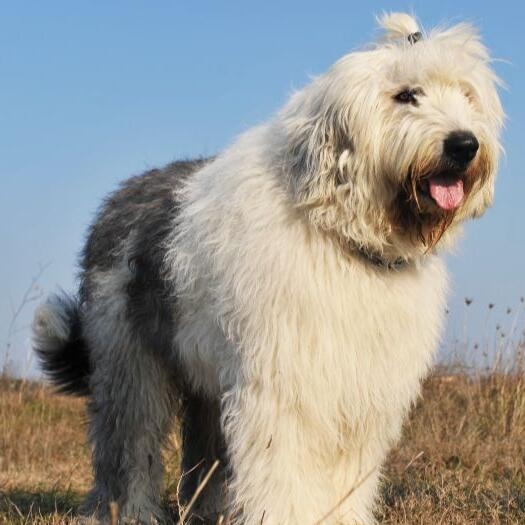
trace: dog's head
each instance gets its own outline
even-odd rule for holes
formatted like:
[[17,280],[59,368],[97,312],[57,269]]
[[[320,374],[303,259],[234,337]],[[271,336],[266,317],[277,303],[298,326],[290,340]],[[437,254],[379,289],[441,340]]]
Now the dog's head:
[[499,81],[490,67],[490,58],[475,29],[465,24],[423,35],[413,18],[405,14],[383,15],[380,22],[385,31],[384,37],[370,48],[345,55],[325,74],[317,78],[305,89],[295,94],[280,116],[286,138],[285,165],[294,197],[317,227],[335,234],[341,241],[361,250],[388,258],[413,258],[444,242],[465,218],[480,216],[492,202],[495,176],[500,150],[499,137],[503,120],[503,113],[496,89]]

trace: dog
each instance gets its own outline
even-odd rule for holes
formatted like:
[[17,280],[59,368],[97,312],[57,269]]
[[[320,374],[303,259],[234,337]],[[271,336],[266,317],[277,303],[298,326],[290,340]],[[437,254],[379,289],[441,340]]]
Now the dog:
[[61,392],[88,396],[89,439],[93,449],[94,485],[82,513],[107,524],[110,502],[116,502],[121,516],[143,523],[167,521],[161,500],[163,467],[160,454],[175,415],[180,418],[182,451],[179,499],[184,523],[279,524],[372,524],[382,464],[401,431],[403,421],[432,362],[443,325],[448,277],[439,253],[451,247],[466,219],[479,217],[492,202],[504,116],[498,95],[499,82],[477,31],[467,23],[424,33],[410,14],[394,13],[380,17],[383,36],[366,48],[349,53],[292,97],[274,118],[246,132],[217,157],[177,162],[129,179],[105,201],[90,230],[81,258],[80,290],[75,296],[53,295],[35,312],[33,344],[45,371]]

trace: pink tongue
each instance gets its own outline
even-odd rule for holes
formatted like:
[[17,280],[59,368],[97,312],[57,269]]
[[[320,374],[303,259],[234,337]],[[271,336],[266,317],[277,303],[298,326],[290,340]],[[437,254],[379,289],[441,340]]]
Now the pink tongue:
[[458,207],[461,203],[464,197],[463,182],[460,178],[452,177],[444,175],[435,175],[429,179],[429,187],[430,195],[439,207],[445,210],[452,210]]

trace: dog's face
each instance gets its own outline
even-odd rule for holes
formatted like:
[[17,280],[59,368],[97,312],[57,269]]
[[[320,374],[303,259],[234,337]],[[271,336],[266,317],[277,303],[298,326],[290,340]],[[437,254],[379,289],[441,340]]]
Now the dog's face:
[[503,115],[496,89],[497,79],[489,66],[489,55],[471,26],[462,25],[422,38],[413,19],[405,15],[391,15],[383,20],[389,38],[371,49],[347,55],[310,86],[295,96],[283,114],[288,138],[292,188],[300,206],[306,209],[309,217],[318,227],[337,233],[340,238],[368,251],[392,257],[408,258],[425,252],[450,235],[465,218],[480,216],[491,203],[500,149],[499,138]]
[[386,70],[380,104],[384,146],[389,144],[381,158],[381,171],[399,189],[393,212],[393,221],[398,220],[401,227],[411,231],[417,226],[422,243],[431,248],[449,227],[469,217],[478,217],[491,204],[500,146],[498,141],[502,118],[502,112],[495,86],[496,79],[487,64],[488,57],[478,40],[462,26],[393,51],[398,56]]

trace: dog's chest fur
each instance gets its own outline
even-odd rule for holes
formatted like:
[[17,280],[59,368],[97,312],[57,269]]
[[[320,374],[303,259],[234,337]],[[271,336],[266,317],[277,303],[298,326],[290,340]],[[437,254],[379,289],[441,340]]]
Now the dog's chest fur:
[[[430,255],[421,264],[396,271],[378,268],[360,259],[348,258],[324,234],[312,231],[288,200],[288,196],[273,174],[258,168],[256,153],[246,161],[246,155],[241,159],[219,158],[190,180],[185,190],[181,215],[178,219],[168,259],[178,285],[178,303],[180,318],[176,341],[195,388],[219,396],[241,381],[272,392],[282,404],[303,413],[308,424],[330,428],[337,434],[341,425],[366,424],[369,418],[381,418],[393,439],[398,430],[399,412],[406,409],[418,390],[417,384],[427,370],[438,342],[444,310],[446,274],[438,257]],[[228,162],[228,170],[223,171],[222,162]]]

